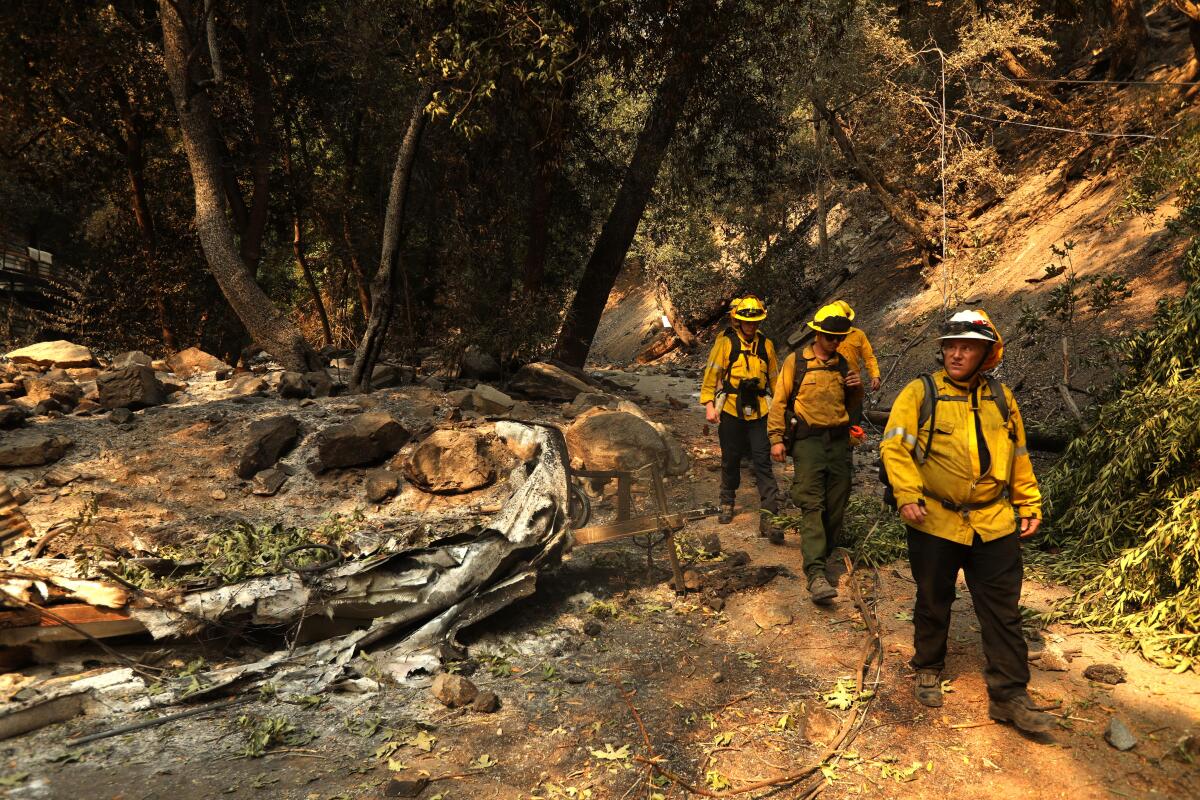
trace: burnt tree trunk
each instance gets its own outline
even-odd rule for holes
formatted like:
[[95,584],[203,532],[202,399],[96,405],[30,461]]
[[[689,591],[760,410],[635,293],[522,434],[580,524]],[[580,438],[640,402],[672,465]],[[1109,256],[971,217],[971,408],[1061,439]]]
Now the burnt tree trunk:
[[1110,10],[1112,21],[1111,44],[1109,50],[1109,77],[1122,78],[1133,73],[1140,62],[1149,39],[1149,34],[1142,0],[1110,0]]
[[[390,187],[388,203],[384,219],[380,265],[372,282],[371,293],[372,308],[363,337],[357,348],[351,375],[350,391],[358,393],[370,391],[372,373],[380,355],[394,314],[397,278],[404,279],[407,300],[407,283],[400,260],[405,208],[418,149],[427,119],[425,109],[432,96],[432,83],[426,83],[420,88],[409,115],[408,127],[398,153]],[[411,335],[411,317],[408,321]]]
[[670,323],[673,331],[682,346],[689,350],[693,349],[697,344],[696,336],[689,328],[674,304],[668,287],[664,279],[658,278],[655,287],[656,299],[665,316]]
[[194,13],[192,0],[160,0],[164,48],[164,66],[179,117],[183,143],[194,185],[196,230],[209,268],[230,305],[254,340],[288,369],[302,371],[318,368],[320,362],[307,343],[258,285],[246,263],[241,259],[227,210],[222,177],[220,153],[210,98],[200,85],[200,60],[191,57],[196,49],[196,34],[203,28],[202,16]]
[[[1188,33],[1193,50],[1193,64],[1188,81],[1200,81],[1200,0],[1171,0],[1172,5],[1189,19]],[[1188,98],[1193,98],[1200,94],[1200,87],[1194,86],[1184,92]]]
[[334,346],[334,338],[328,314],[318,285],[308,263],[303,237],[303,224],[301,216],[301,195],[300,182],[295,172],[290,145],[285,145],[282,152],[284,171],[288,184],[291,218],[292,216],[293,239],[292,243],[294,258],[310,291],[322,328],[326,345]]
[[906,208],[885,186],[883,181],[863,158],[857,153],[849,136],[835,113],[830,110],[821,99],[814,97],[812,101],[816,111],[828,124],[829,131],[847,162],[880,203],[893,221],[907,232],[924,260],[929,263],[939,257],[939,248],[936,241],[921,220]]
[[584,365],[603,311],[648,202],[662,162],[699,73],[695,51],[689,48],[679,52],[659,86],[613,205],[585,268],[557,341],[554,356],[559,360],[577,367]]

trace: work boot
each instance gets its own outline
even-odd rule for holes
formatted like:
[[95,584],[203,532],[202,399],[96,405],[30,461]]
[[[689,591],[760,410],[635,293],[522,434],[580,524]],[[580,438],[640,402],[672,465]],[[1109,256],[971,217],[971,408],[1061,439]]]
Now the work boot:
[[940,673],[927,671],[917,672],[914,688],[914,695],[919,702],[928,707],[941,707],[943,703],[943,694]]
[[773,523],[768,515],[764,513],[760,516],[759,535],[767,537],[772,544],[780,545],[784,543],[784,534],[783,530]]
[[990,718],[999,722],[1012,722],[1018,729],[1031,733],[1045,733],[1053,729],[1053,719],[1047,714],[1036,709],[1032,701],[1027,694],[1022,693],[1005,700],[989,699],[988,713]]
[[825,605],[830,604],[837,595],[837,591],[828,581],[823,574],[816,574],[810,580],[808,586],[812,601],[816,604]]
[[718,524],[729,524],[732,522],[734,515],[734,506],[732,503],[726,504],[722,503],[720,507],[718,518]]

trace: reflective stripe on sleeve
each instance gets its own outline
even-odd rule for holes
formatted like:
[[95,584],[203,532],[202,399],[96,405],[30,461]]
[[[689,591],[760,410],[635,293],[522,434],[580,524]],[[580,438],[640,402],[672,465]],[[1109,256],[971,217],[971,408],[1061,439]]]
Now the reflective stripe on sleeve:
[[887,431],[883,437],[883,441],[896,437],[903,437],[904,442],[910,445],[916,445],[917,441],[915,435],[909,434],[904,427],[897,427]]
[[1028,451],[1027,447],[1023,446],[1019,446],[1015,448],[1014,455],[1018,457],[1028,455]]

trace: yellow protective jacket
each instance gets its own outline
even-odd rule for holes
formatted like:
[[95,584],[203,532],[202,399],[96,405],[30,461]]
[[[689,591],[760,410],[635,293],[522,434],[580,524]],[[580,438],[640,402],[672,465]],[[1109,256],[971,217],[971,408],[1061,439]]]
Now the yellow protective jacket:
[[[734,332],[740,341],[741,352],[729,373],[729,386],[722,386],[732,350],[732,343],[725,333],[720,334],[713,346],[703,375],[699,400],[702,406],[714,400],[720,390],[727,394],[720,410],[733,416],[739,416],[737,405],[737,389],[743,379],[756,378],[767,392],[774,385],[778,370],[775,348],[770,339],[762,336],[765,352],[759,352],[758,336],[752,341],[747,341],[735,327]],[[758,419],[766,415],[768,407],[767,397],[759,397],[759,409],[746,419]]]
[[844,356],[849,363],[851,370],[858,372],[865,366],[871,378],[880,378],[880,369],[872,347],[865,333],[860,328],[852,327],[845,339],[838,347],[838,352]]
[[[836,357],[826,362],[816,356],[811,345],[807,345],[799,355],[807,360],[807,366],[794,403],[794,412],[813,428],[828,428],[848,425],[850,421],[850,409],[861,403],[861,388],[851,391],[848,396]],[[795,378],[797,353],[792,353],[785,359],[775,384],[768,420],[768,434],[772,445],[783,443],[786,421],[786,404],[792,392]]]
[[[977,533],[983,541],[990,541],[1015,532],[1017,516],[1041,518],[1041,496],[1026,448],[1026,436],[1020,413],[1010,390],[1001,385],[1010,413],[1006,424],[986,381],[980,379],[970,388],[952,381],[942,369],[932,376],[940,396],[931,420],[918,427],[925,386],[919,378],[905,386],[893,405],[879,450],[899,507],[913,503],[923,503],[926,513],[925,521],[912,527],[948,540],[969,546]],[[986,444],[987,468],[981,471],[981,441]],[[916,456],[930,443],[923,465]],[[930,422],[935,430],[930,441]]]

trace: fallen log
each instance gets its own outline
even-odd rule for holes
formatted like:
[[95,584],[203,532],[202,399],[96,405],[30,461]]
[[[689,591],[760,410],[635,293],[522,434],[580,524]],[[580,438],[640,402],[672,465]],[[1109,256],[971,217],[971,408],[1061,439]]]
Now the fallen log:
[[[1027,449],[1043,452],[1063,453],[1073,437],[1070,433],[1056,431],[1043,431],[1026,429]],[[865,418],[876,425],[886,426],[891,409],[864,410]]]

